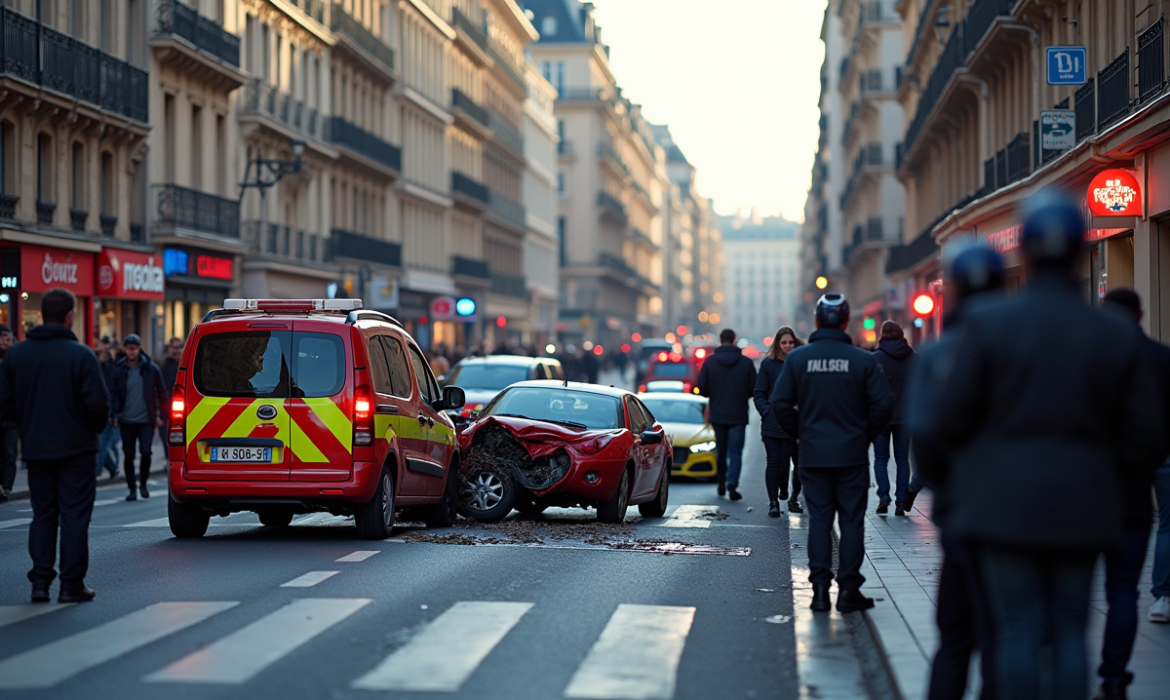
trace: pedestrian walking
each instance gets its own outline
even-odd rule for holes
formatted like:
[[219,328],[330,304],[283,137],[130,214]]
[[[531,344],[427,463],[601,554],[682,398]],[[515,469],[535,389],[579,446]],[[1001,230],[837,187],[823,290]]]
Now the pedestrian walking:
[[[122,342],[126,355],[115,363],[115,378],[112,394],[112,407],[115,423],[120,432],[123,445],[125,474],[129,491],[126,501],[136,501],[139,493],[144,498],[150,498],[147,483],[151,465],[154,430],[163,424],[163,415],[167,409],[168,396],[163,383],[161,370],[141,348],[141,339],[135,334],[129,334]],[[139,454],[139,465],[136,491],[134,458],[136,444]]]
[[709,422],[713,427],[716,442],[717,492],[720,497],[726,493],[731,500],[740,500],[742,496],[737,489],[742,466],[742,455],[746,438],[746,428],[749,422],[749,404],[753,398],[757,375],[754,364],[736,345],[736,333],[731,329],[723,329],[720,334],[720,345],[703,363],[697,379],[697,385],[700,395],[708,397]]
[[904,516],[906,512],[905,503],[909,496],[910,480],[910,432],[904,426],[904,399],[916,356],[914,351],[907,342],[902,327],[891,320],[882,323],[879,345],[874,354],[888,382],[894,398],[894,410],[888,427],[874,442],[874,472],[878,488],[879,503],[876,509],[877,514],[886,514],[891,501],[890,494],[891,488],[888,470],[892,442],[896,469],[895,516]]
[[[99,449],[96,464],[96,474],[99,479],[103,470],[107,470],[111,479],[117,478],[119,472],[117,446],[120,441],[120,433],[113,420],[113,412],[106,427],[99,436]],[[112,388],[116,380],[115,361],[112,347],[107,343],[105,349],[100,348],[96,351],[106,388]]]
[[759,369],[753,395],[754,404],[761,417],[761,437],[765,447],[766,457],[765,485],[769,503],[768,517],[781,517],[780,502],[787,499],[789,510],[796,513],[804,512],[797,499],[802,488],[797,469],[791,469],[792,494],[790,499],[788,492],[790,466],[798,463],[797,441],[782,430],[772,413],[769,401],[788,354],[794,349],[804,344],[790,327],[785,326],[778,330]]
[[[163,362],[160,366],[166,395],[164,406],[168,406],[176,384],[180,361],[184,346],[184,341],[177,337],[172,337],[168,342],[165,348],[165,356]],[[165,407],[162,412],[163,423],[158,429],[159,438],[163,445],[167,445],[167,434],[169,430],[169,411]]]
[[793,350],[788,356],[770,400],[771,408],[784,432],[800,441],[798,468],[809,515],[808,552],[813,598],[810,608],[821,613],[830,610],[829,590],[833,575],[832,523],[835,516],[840,527],[837,610],[844,612],[873,608],[874,602],[859,591],[866,578],[859,572],[864,556],[864,518],[869,482],[869,445],[887,428],[893,408],[893,395],[873,354],[853,346],[851,338],[845,332],[851,311],[844,296],[835,292],[822,295],[815,308],[816,331],[810,336],[808,345]]
[[932,382],[939,356],[947,345],[954,342],[967,307],[976,302],[976,297],[1001,291],[1005,284],[1004,264],[1001,256],[988,246],[980,244],[945,250],[944,305],[943,333],[939,342],[922,351],[915,362],[905,409],[905,428],[909,431],[918,468],[917,477],[930,478],[929,485],[934,495],[931,517],[939,530],[944,556],[936,597],[936,619],[939,630],[939,644],[932,663],[928,700],[961,700],[965,695],[973,651],[979,647],[983,675],[982,700],[992,699],[992,650],[984,617],[986,608],[969,551],[948,526],[948,501],[961,495],[951,496],[947,491],[950,457],[945,445],[940,445],[933,422],[938,395]]
[[[17,431],[15,422],[0,414],[0,502],[6,502],[10,499],[17,471],[17,452],[19,436]],[[14,345],[14,336],[10,327],[5,324],[0,324],[0,364],[2,364],[7,353]]]
[[33,518],[29,531],[29,551],[34,565],[27,576],[32,585],[32,603],[48,603],[50,584],[57,576],[58,529],[60,529],[60,587],[58,600],[63,603],[92,601],[96,594],[84,584],[88,568],[88,530],[96,494],[95,459],[98,447],[97,436],[109,420],[109,397],[95,356],[72,332],[76,300],[72,292],[57,288],[45,292],[40,303],[43,324],[27,331],[26,340],[9,350],[0,366],[0,414],[15,421],[20,435],[24,460],[29,464],[28,479]]
[[[1088,677],[1084,638],[1093,568],[1098,554],[1123,542],[1123,483],[1127,475],[1152,474],[1163,455],[1167,419],[1134,325],[1084,303],[1079,275],[1085,228],[1079,205],[1058,195],[1040,194],[1026,203],[1020,243],[1028,277],[1025,289],[1014,298],[980,304],[965,315],[960,335],[937,362],[941,390],[934,410],[938,436],[954,449],[947,490],[950,495],[948,525],[957,537],[970,543],[987,601],[994,645],[994,690],[1004,700],[1041,697],[1042,678],[1051,678],[1051,696],[1063,700],[1085,697]],[[1108,339],[1108,349],[1083,343],[1085,338]]]
[[[1105,551],[1105,591],[1108,608],[1102,650],[1102,662],[1098,670],[1102,685],[1093,700],[1124,700],[1133,677],[1127,670],[1138,628],[1138,586],[1148,547],[1152,527],[1153,509],[1150,493],[1154,480],[1148,471],[1128,475],[1123,481],[1124,524],[1125,530],[1121,544]],[[1139,296],[1130,288],[1117,288],[1108,292],[1103,299],[1105,309],[1116,311],[1137,326],[1141,335],[1141,344],[1165,409],[1164,415],[1170,418],[1170,348],[1151,339],[1139,330],[1143,313]],[[1170,435],[1170,426],[1164,426],[1162,436]],[[1159,521],[1159,531],[1165,524],[1164,512]],[[1159,471],[1167,469],[1164,458]]]

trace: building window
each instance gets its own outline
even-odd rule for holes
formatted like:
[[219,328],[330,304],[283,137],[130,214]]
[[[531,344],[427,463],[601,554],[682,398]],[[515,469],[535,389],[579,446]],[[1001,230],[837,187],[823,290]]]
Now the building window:
[[565,217],[558,217],[557,223],[559,247],[559,265],[563,267],[567,265],[566,241],[566,233],[567,225]]
[[547,37],[551,37],[557,33],[557,21],[555,17],[551,16],[545,16],[542,21],[541,28],[541,32],[542,38]]
[[545,78],[556,88],[558,92],[563,92],[565,65],[565,61],[545,61],[542,65],[542,71]]
[[102,152],[101,161],[101,208],[103,214],[110,215],[115,211],[115,179],[114,156],[110,151]]
[[52,176],[52,137],[46,134],[39,134],[37,145],[37,200],[41,202],[50,202],[53,189]]
[[163,137],[164,176],[165,181],[172,184],[176,183],[176,138],[175,99],[173,95],[165,94],[164,101]]
[[562,171],[558,171],[557,176],[557,189],[558,193],[565,193],[565,173]]
[[16,186],[15,176],[16,170],[15,158],[17,150],[15,140],[15,126],[10,122],[0,122],[0,192],[7,194],[15,194]]
[[71,206],[76,209],[84,209],[85,201],[84,187],[85,183],[85,167],[84,146],[80,143],[74,143],[72,151],[72,193]]
[[191,186],[196,189],[204,189],[203,176],[203,138],[202,107],[193,104],[191,118]]

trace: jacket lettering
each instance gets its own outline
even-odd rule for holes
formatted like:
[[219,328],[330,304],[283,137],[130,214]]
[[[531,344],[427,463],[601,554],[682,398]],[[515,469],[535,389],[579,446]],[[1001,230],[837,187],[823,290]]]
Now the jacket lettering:
[[806,371],[810,373],[848,373],[850,361],[845,359],[809,359],[807,363]]

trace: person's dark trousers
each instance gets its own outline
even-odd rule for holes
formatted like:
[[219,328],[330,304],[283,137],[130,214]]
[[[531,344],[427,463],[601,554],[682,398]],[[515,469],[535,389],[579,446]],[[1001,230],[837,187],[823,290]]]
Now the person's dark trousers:
[[[122,438],[126,481],[130,489],[134,490],[138,484],[145,484],[149,475],[151,463],[151,451],[154,434],[154,427],[149,424],[135,424],[119,423],[119,428]],[[135,448],[136,442],[138,447],[140,474],[136,483],[135,477]]]
[[163,417],[163,424],[156,429],[160,440],[164,448],[168,445],[167,436],[169,429],[169,415]]
[[996,696],[999,700],[1033,700],[1041,697],[1042,677],[1050,679],[1051,697],[1061,700],[1085,699],[1088,687],[1088,663],[1085,651],[1085,631],[1088,615],[1092,575],[1097,553],[1016,549],[985,545],[978,548],[976,556],[986,598],[994,648],[993,679]]
[[1155,540],[1151,595],[1156,598],[1170,595],[1170,461],[1157,468],[1154,486],[1158,507],[1158,523],[1155,535]]
[[716,449],[716,463],[719,482],[732,486],[738,486],[742,465],[742,458],[746,437],[746,425],[712,424],[715,433]]
[[1138,628],[1138,586],[1150,539],[1151,526],[1147,525],[1129,530],[1121,544],[1105,553],[1106,575],[1105,590],[1108,607],[1102,650],[1102,663],[1097,672],[1103,681],[1119,686],[1129,686],[1134,676],[1125,670],[1131,657]]
[[[962,700],[966,692],[971,657],[976,648],[980,648],[982,673],[990,679],[993,657],[985,623],[982,618],[986,607],[979,589],[977,574],[968,549],[960,543],[943,541],[944,559],[938,585],[936,619],[939,632],[939,644],[932,663],[928,700]],[[994,697],[992,684],[984,682],[980,700],[990,700]]]
[[58,549],[58,528],[60,528],[60,576],[63,587],[76,586],[83,583],[88,569],[88,530],[93,510],[96,491],[95,453],[62,460],[29,462],[28,479],[33,518],[29,533],[29,552],[34,565],[28,574],[29,582],[50,584],[57,575],[54,566]]
[[864,556],[864,518],[869,482],[867,464],[852,467],[832,468],[799,467],[809,521],[808,552],[810,570],[809,583],[829,585],[833,578],[832,566],[833,560],[832,525],[836,515],[840,528],[837,583],[840,590],[857,589],[866,581],[860,572]]
[[[790,464],[795,461],[796,441],[788,438],[782,438],[763,436],[763,441],[766,453],[766,464],[765,481],[768,501],[779,500],[779,493],[787,493],[790,469]],[[800,482],[796,470],[792,470],[793,496],[799,495],[800,490]]]
[[0,489],[11,491],[13,487],[17,471],[17,446],[19,435],[15,426],[12,422],[0,418]]
[[890,446],[892,441],[894,458],[896,466],[896,485],[895,502],[904,502],[909,492],[910,470],[909,456],[910,448],[910,431],[901,424],[892,424],[874,441],[874,471],[877,484],[879,498],[884,501],[889,500],[891,487],[888,472],[888,464],[890,457]]

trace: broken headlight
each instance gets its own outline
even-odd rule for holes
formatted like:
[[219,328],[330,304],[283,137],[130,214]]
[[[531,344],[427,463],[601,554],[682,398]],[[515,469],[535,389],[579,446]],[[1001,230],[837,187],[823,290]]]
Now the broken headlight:
[[689,449],[691,453],[706,452],[713,451],[716,447],[716,441],[709,441],[707,442],[699,443],[691,446]]

